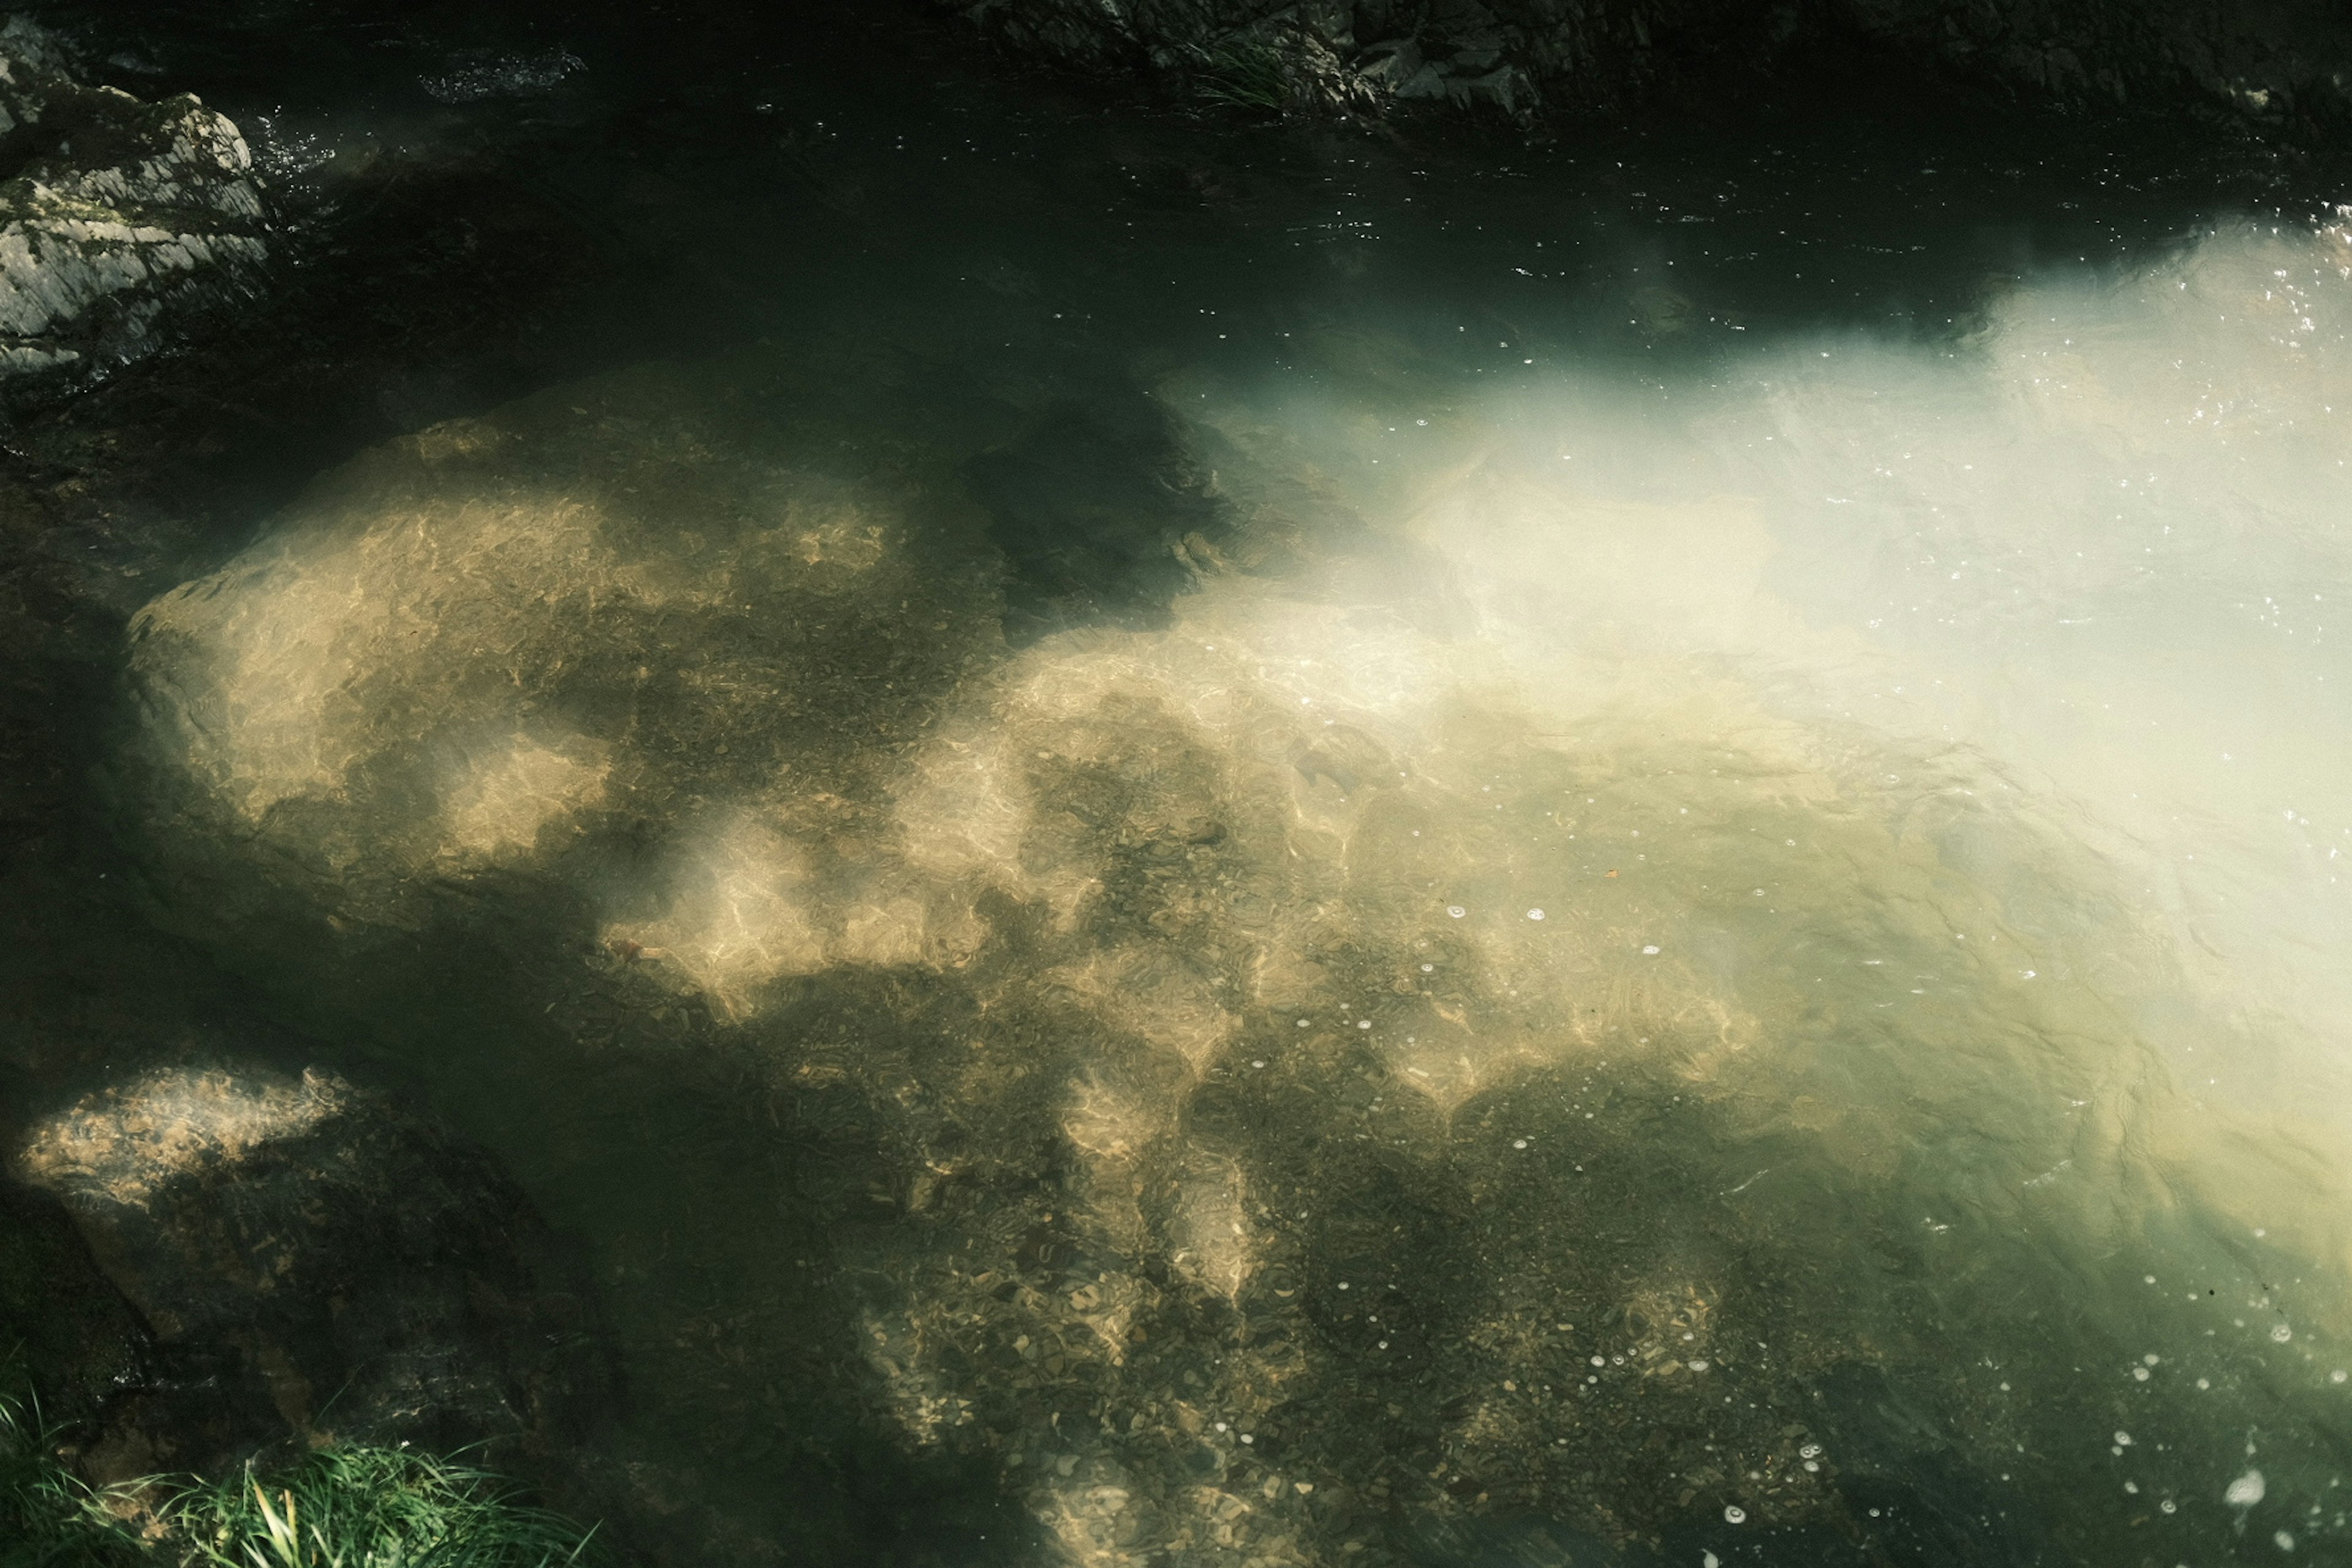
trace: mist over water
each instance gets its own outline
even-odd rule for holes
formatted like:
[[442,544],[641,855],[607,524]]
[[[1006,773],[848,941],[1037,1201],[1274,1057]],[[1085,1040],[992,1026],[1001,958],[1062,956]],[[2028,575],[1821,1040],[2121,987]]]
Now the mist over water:
[[[2338,1560],[2352,1407],[2346,1183],[2352,777],[2342,763],[2352,242],[2336,214],[2162,221],[2115,196],[2090,216],[1992,225],[2039,174],[1893,149],[1795,186],[1745,150],[1451,193],[1381,155],[1239,193],[1251,243],[1213,255],[1150,204],[1095,213],[1082,180],[861,278],[846,253],[739,350],[617,370],[406,436],[326,475],[222,569],[156,597],[133,626],[134,731],[118,764],[164,905],[306,1012],[415,1073],[589,1250],[631,1403],[619,1445],[647,1493],[736,1520],[747,1562],[816,1537],[793,1478],[827,1452],[932,1463],[1013,1509],[945,1519],[948,1560],[1049,1563],[2153,1563]],[[1174,179],[1164,155],[1114,145],[1088,181]]]

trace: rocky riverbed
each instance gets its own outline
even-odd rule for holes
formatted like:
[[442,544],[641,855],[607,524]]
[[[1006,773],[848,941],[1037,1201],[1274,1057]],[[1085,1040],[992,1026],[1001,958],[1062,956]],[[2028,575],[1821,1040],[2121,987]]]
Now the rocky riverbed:
[[[2331,1549],[2337,1234],[2320,1055],[2334,973],[2280,931],[2326,931],[2325,844],[2291,878],[2251,829],[2166,826],[2232,821],[2235,782],[2135,733],[2089,749],[2021,695],[2157,658],[2135,632],[2053,666],[2033,639],[2153,614],[2209,669],[2263,668],[2207,601],[2231,595],[2288,648],[2282,581],[2332,595],[2326,418],[2341,384],[2330,31],[2291,9],[2215,33],[2206,14],[1844,7],[1740,22],[1709,7],[909,5],[782,22],[730,11],[389,16],[356,5],[43,15],[5,24],[12,405],[0,499],[0,966],[6,1003],[0,1313],[94,1481],[362,1439],[488,1451],[658,1563],[2054,1563]],[[2328,726],[2258,682],[2221,707],[2273,737],[2272,777],[2327,830]],[[2223,1499],[2257,1462],[2272,1500],[2259,1517]]]

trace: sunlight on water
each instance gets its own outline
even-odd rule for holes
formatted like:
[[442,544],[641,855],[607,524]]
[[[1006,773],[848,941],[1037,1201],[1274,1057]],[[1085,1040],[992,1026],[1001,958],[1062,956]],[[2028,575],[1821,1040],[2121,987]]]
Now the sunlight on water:
[[[1675,1561],[2197,1562],[2339,1549],[2352,1237],[2345,1202],[2351,791],[2340,748],[2352,251],[2343,229],[2238,225],[2129,273],[2021,281],[1966,336],[1906,342],[1830,330],[1766,334],[1650,365],[1502,340],[1475,374],[1421,348],[1447,323],[1326,321],[1252,366],[1206,358],[1156,374],[1135,409],[1068,415],[1048,392],[1004,394],[995,414],[780,352],[609,375],[390,445],[327,479],[231,565],[147,606],[134,650],[153,854],[184,913],[305,974],[416,989],[419,1022],[393,1041],[451,1081],[508,1052],[567,1082],[536,1110],[477,1113],[595,1253],[649,1428],[719,1455],[837,1386],[901,1444],[982,1459],[1039,1522],[1041,1562],[1584,1563],[1597,1543]],[[719,1095],[618,1129],[642,1059]],[[457,980],[405,968],[402,933],[440,933]],[[1678,331],[1709,310],[1678,293],[1645,307]]]

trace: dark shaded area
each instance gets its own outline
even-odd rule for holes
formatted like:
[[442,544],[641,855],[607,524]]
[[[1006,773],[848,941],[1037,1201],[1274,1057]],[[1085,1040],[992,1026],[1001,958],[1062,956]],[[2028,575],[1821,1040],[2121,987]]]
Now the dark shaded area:
[[1168,601],[1194,577],[1220,563],[1217,542],[1230,529],[1212,489],[1213,477],[1200,470],[1175,437],[1164,412],[1139,393],[1092,404],[1059,404],[1019,443],[981,454],[965,466],[970,489],[990,514],[990,533],[1011,572],[1006,632],[1017,644],[1097,618],[1128,627],[1163,625]]
[[11,1361],[10,1371],[33,1373],[45,1415],[69,1428],[94,1429],[110,1395],[121,1386],[140,1386],[154,1381],[154,1344],[147,1324],[96,1265],[66,1210],[50,1195],[9,1180],[0,1183],[0,1357]]
[[1884,1368],[1858,1362],[1833,1368],[1822,1379],[1822,1426],[1843,1458],[1843,1485],[1848,1496],[1878,1524],[1876,1547],[1893,1561],[1926,1568],[1960,1568],[1981,1563],[2034,1564],[2062,1560],[2044,1526],[2029,1516],[2030,1494],[2019,1488],[1995,1488],[1960,1459],[1934,1414],[1899,1390]]
[[1594,7],[1544,0],[1334,0],[1297,6],[1269,0],[1147,0],[1110,8],[1079,0],[999,0],[971,14],[1006,50],[1072,70],[1117,71],[1172,96],[1281,112],[1375,116],[1451,111],[1539,125],[1660,110],[1726,122],[1806,90],[1839,100],[1872,93],[1872,78],[1939,94],[2034,104],[2095,121],[2130,109],[2206,112],[2308,141],[2342,130],[2347,107],[2342,73],[2352,41],[2341,10],[2324,0],[2282,0],[2223,8],[2171,0],[2052,0],[1952,5],[1931,0],[1794,0],[1766,6],[1732,0],[1646,0]]

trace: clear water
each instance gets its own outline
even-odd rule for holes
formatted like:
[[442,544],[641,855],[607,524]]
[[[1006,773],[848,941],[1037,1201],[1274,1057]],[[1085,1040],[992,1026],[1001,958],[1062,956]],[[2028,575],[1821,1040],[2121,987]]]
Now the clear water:
[[220,570],[156,597],[133,626],[138,726],[121,758],[168,902],[310,1018],[415,1074],[584,1246],[630,1398],[615,1446],[655,1510],[709,1510],[730,1559],[843,1551],[818,1501],[867,1476],[929,1476],[922,1552],[1017,1563],[2208,1563],[2347,1560],[2347,1502],[2352,782],[2345,744],[2352,237],[2330,208],[2254,205],[2158,151],[1865,128],[1455,157],[1341,135],[928,101],[828,109],[814,80],[793,109],[622,185],[635,244],[709,243],[708,309],[737,335],[408,435],[325,475]]

